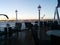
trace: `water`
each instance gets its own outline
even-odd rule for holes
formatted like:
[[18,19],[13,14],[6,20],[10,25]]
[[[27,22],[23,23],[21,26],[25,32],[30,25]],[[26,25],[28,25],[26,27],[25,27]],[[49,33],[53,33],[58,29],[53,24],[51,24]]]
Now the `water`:
[[4,26],[5,28],[7,23],[11,25],[9,26],[13,28],[15,25],[15,23],[14,22],[0,22],[0,31],[4,31]]
[[[0,31],[4,31],[4,26],[5,28],[7,23],[11,26],[10,27],[14,28],[15,26],[15,22],[4,22],[0,22]],[[23,21],[22,23],[22,25],[21,29],[25,29],[25,25]]]
[[[25,42],[27,41],[25,40],[29,40],[29,43],[31,39],[32,40],[31,38],[32,34],[31,36],[31,31],[24,31],[22,32],[18,32],[19,37],[18,37],[21,41],[22,42],[26,41]],[[15,28],[15,22],[0,22],[0,31],[4,31],[4,26],[5,28],[7,23],[11,25],[9,26],[13,28],[14,26]],[[22,26],[21,29],[25,29],[25,24],[26,23],[22,22]],[[12,38],[16,38],[16,33],[13,33],[13,34]],[[1,38],[5,39],[4,34],[3,37],[0,37]],[[32,22],[33,26],[35,23]],[[9,38],[9,37],[8,36],[8,38]]]
[[[4,26],[5,28],[7,23],[11,26],[10,27],[14,28],[15,26],[15,22],[4,22],[0,22],[0,31],[4,31]],[[19,38],[21,38],[23,40],[25,38],[26,34],[26,32],[19,32]],[[23,21],[22,23],[22,25],[21,29],[25,29],[25,25]],[[16,34],[14,32],[13,36],[14,38]],[[4,39],[4,36],[3,37]]]
[[0,27],[6,27],[6,25],[7,23],[10,24],[10,28],[11,27],[15,26],[15,22],[4,22],[0,22]]

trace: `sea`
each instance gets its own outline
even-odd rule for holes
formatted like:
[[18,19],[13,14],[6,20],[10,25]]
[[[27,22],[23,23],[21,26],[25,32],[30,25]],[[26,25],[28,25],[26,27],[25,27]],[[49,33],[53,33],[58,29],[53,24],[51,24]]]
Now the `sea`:
[[[15,27],[15,23],[17,22],[0,22],[0,31],[4,31],[4,27],[7,27],[7,24],[11,25],[9,26],[13,28]],[[26,36],[28,33],[29,32],[19,32],[19,38],[21,38],[23,40]],[[25,22],[19,22],[23,24],[22,25],[21,29],[25,29],[26,27],[25,26]],[[13,34],[13,36],[14,38],[16,34]],[[32,22],[33,25],[36,23]],[[30,32],[31,32],[31,31],[30,30]],[[4,36],[3,37],[4,39]],[[1,38],[1,37],[0,36],[0,38]]]
[[[17,22],[7,22],[1,21],[0,24],[0,31],[4,31],[4,27],[7,27],[7,24],[11,25],[9,26],[13,28],[15,27],[15,23]],[[18,22],[22,24],[22,25],[21,29],[25,29],[26,27],[25,26],[25,22]],[[34,25],[36,23],[32,22],[30,22]]]
[[[4,27],[7,27],[7,24],[11,25],[9,26],[13,28],[15,27],[15,23],[17,22],[0,22],[0,31],[4,31]],[[25,25],[23,21],[22,23],[22,25],[21,29],[25,29]]]
[[[10,27],[14,28],[15,27],[15,23],[17,22],[0,22],[0,32],[5,30],[3,29],[8,26],[5,25],[9,24],[10,26]],[[24,32],[19,32],[19,37],[22,39],[24,39],[26,35],[26,33]],[[22,21],[22,25],[21,29],[24,29],[25,27],[24,21],[23,23]],[[13,34],[13,36],[14,38],[16,34]],[[4,36],[3,37],[4,39]],[[1,38],[1,37],[0,36],[0,38]]]

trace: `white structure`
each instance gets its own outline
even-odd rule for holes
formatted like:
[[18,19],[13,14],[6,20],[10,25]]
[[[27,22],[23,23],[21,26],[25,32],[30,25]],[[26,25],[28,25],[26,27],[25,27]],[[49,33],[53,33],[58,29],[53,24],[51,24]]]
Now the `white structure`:
[[41,6],[39,4],[38,8],[38,12],[39,18],[38,24],[39,22],[39,31],[40,29],[40,12]]
[[16,23],[18,21],[17,14],[17,12],[19,11],[15,10],[16,16]]

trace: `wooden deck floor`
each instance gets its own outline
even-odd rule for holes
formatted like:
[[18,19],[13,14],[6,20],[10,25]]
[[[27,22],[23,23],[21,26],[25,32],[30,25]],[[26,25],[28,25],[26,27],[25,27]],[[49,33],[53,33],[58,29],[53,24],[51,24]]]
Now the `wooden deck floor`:
[[16,32],[14,35],[16,36],[12,36],[15,38],[5,39],[1,39],[0,37],[0,45],[51,45],[51,43],[47,35],[46,34],[46,30],[47,32],[48,28],[43,27],[41,28],[40,28],[42,36],[40,37],[42,37],[40,41],[39,39],[39,44],[36,44],[35,42],[32,34],[31,31],[25,31],[19,32],[19,35],[17,39]]
[[[20,32],[19,35],[19,36],[20,37],[16,38],[16,34],[14,38],[6,39],[7,40],[0,39],[0,45],[37,45],[34,40],[33,35],[32,37],[31,31],[26,32],[28,31],[24,32]],[[46,40],[40,40],[38,45],[50,45],[51,44],[50,41]]]

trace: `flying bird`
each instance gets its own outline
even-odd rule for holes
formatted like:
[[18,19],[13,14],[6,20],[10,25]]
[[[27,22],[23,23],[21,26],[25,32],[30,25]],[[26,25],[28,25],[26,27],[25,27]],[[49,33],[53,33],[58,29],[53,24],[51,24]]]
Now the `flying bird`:
[[8,20],[10,18],[5,14],[0,14],[1,15],[5,16]]

